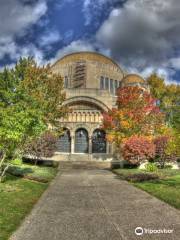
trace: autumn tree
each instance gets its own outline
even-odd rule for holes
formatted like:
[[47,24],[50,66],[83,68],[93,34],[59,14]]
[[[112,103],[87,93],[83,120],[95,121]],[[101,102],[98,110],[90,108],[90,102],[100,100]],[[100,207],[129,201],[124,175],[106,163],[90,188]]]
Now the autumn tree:
[[123,140],[134,135],[152,136],[152,134],[158,134],[161,130],[163,126],[163,121],[164,115],[160,111],[158,107],[156,106],[155,101],[147,91],[145,91],[138,87],[132,87],[128,87],[120,88],[117,92],[118,97],[117,98],[117,109],[113,109],[106,114],[104,114],[103,123],[104,128],[107,130],[108,134],[107,138],[111,141],[115,142],[119,145]]
[[123,154],[124,159],[136,165],[140,163],[140,161],[147,159],[154,156],[154,145],[152,141],[153,136],[161,134],[164,130],[164,115],[156,104],[156,99],[152,97],[149,92],[139,87],[129,86],[127,87],[119,88],[117,92],[117,108],[110,111],[106,114],[104,114],[103,122],[103,126],[107,132],[107,140],[116,144],[116,148],[118,152]]

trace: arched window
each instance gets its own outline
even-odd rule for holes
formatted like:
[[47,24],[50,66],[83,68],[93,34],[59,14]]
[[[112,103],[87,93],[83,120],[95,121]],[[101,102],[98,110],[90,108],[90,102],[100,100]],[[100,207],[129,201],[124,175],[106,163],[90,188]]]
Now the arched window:
[[64,129],[64,133],[60,136],[57,142],[57,148],[59,152],[70,153],[71,151],[71,142],[70,131],[68,129]]
[[92,153],[106,153],[106,135],[104,131],[100,129],[96,129],[93,133],[92,140]]
[[76,130],[75,135],[75,153],[88,153],[89,147],[89,143],[88,134],[87,130],[83,128],[80,128]]

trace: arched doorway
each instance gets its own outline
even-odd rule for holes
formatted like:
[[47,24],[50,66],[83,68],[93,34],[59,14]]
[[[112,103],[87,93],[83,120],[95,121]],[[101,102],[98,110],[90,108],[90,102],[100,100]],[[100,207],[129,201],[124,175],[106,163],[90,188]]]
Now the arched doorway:
[[64,129],[64,131],[63,135],[60,136],[57,143],[57,148],[59,152],[70,153],[71,151],[71,142],[70,131],[68,129]]
[[88,139],[88,134],[87,130],[83,128],[80,128],[76,130],[75,135],[75,153],[88,153],[89,144]]
[[104,131],[99,129],[97,129],[93,132],[92,139],[92,153],[106,153],[106,135]]

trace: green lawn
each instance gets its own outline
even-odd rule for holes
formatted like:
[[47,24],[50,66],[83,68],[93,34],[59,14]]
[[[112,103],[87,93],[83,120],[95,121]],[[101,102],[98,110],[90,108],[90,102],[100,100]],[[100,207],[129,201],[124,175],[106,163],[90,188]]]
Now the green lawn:
[[46,183],[36,181],[27,179],[26,178],[18,177],[8,174],[4,183],[0,183],[0,240],[7,240],[12,233],[19,226],[21,222],[24,218],[30,211],[41,195],[48,186],[49,182],[55,175],[57,170],[55,168],[47,167],[41,167],[24,164],[21,168],[29,169],[29,173],[31,176],[40,177],[40,180],[43,176],[43,180],[46,179]]
[[[166,169],[162,170],[159,170],[155,173],[159,176],[159,180],[154,180],[139,182],[132,182],[133,185],[149,193],[162,200],[175,207],[176,208],[180,209],[180,170],[177,170]],[[117,174],[123,179],[132,174],[146,173],[147,172],[142,170],[136,169],[117,169],[112,171]]]

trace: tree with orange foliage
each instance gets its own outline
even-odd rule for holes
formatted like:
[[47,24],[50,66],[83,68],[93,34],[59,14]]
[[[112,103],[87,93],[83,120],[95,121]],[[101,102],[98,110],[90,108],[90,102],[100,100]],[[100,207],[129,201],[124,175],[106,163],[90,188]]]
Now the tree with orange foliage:
[[108,134],[117,136],[122,136],[121,139],[129,137],[133,135],[138,135],[151,136],[159,132],[163,126],[164,122],[164,115],[156,105],[156,99],[152,98],[149,92],[145,91],[138,87],[132,87],[130,86],[128,87],[119,88],[117,92],[118,96],[117,101],[117,109],[113,109],[108,112],[104,114],[103,121],[103,127],[107,130]]
[[150,139],[152,138],[152,136],[161,134],[164,130],[164,115],[156,104],[156,99],[153,98],[149,92],[144,90],[139,87],[129,86],[127,87],[119,88],[117,92],[118,97],[117,98],[117,108],[109,111],[108,113],[104,114],[103,121],[103,126],[107,133],[107,140],[111,142],[115,142],[118,149],[121,149],[122,143],[132,136],[144,136]]

